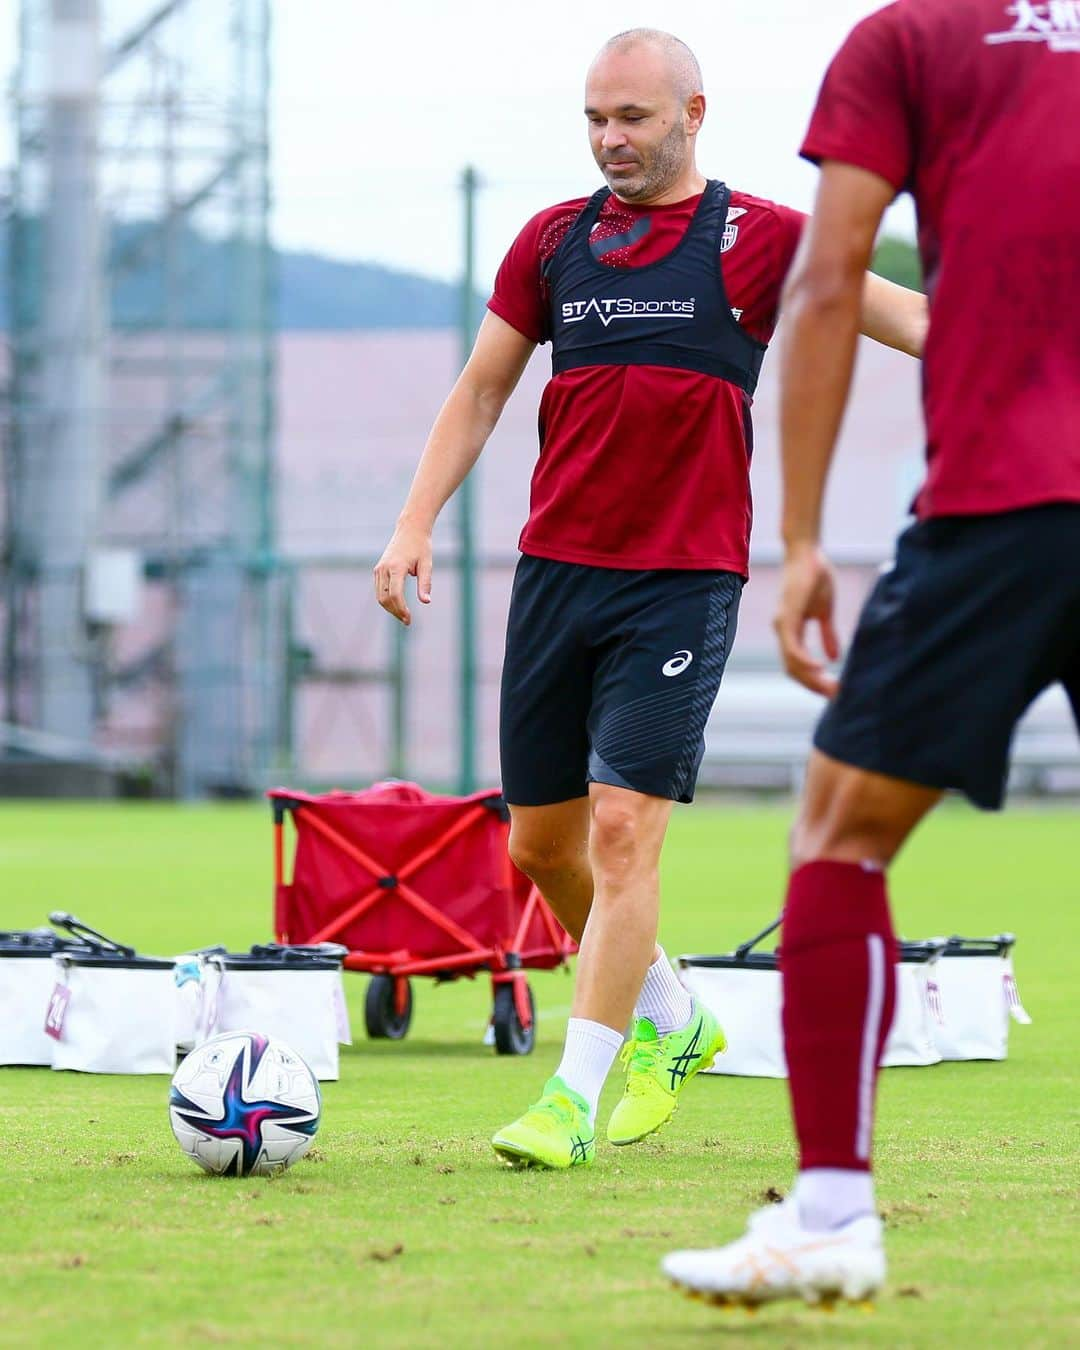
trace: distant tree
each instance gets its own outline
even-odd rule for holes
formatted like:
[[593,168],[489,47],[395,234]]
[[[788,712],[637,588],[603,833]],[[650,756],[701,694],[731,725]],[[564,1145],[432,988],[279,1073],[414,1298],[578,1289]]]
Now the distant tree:
[[924,290],[921,263],[916,246],[911,241],[887,235],[879,243],[872,258],[871,268],[877,274],[911,289]]
[[[366,262],[342,262],[307,253],[280,251],[269,259],[273,275],[274,326],[279,329],[440,329],[457,327],[460,307],[460,285]],[[161,233],[151,221],[114,221],[108,231],[110,260],[115,270],[110,283],[110,320],[115,328],[126,331],[158,329],[166,322],[166,278]],[[239,245],[184,227],[175,241],[182,287],[176,302],[178,320],[193,330],[220,330],[231,321],[227,305],[230,271],[242,260]],[[10,324],[10,230],[0,220],[0,332]],[[25,251],[40,250],[40,221],[25,221]],[[24,322],[32,322],[41,295],[26,287]],[[477,293],[473,313],[482,317],[487,296]]]

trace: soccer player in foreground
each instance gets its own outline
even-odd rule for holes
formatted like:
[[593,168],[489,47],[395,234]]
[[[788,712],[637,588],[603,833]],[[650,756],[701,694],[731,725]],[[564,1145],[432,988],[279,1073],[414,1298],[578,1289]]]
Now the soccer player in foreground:
[[[533,1108],[495,1134],[493,1148],[509,1164],[565,1168],[594,1159],[597,1100],[633,1015],[634,1033],[625,1050],[626,1090],[606,1129],[611,1144],[632,1145],[668,1120],[684,1087],[726,1044],[714,1017],[693,1002],[657,945],[659,854],[674,801],[692,800],[705,726],[732,642],[749,552],[750,401],[776,317],[780,289],[805,219],[798,213],[705,179],[695,165],[695,140],[706,110],[697,61],[683,43],[667,34],[638,29],[608,42],[587,74],[586,111],[591,147],[607,185],[593,196],[543,210],[525,226],[503,262],[471,358],[435,423],[393,537],[375,570],[376,599],[406,624],[405,579],[415,574],[420,602],[430,599],[431,535],[436,516],[478,457],[537,342],[553,342],[553,373],[540,408],[540,449],[512,598],[503,675],[500,731],[503,790],[512,814],[510,852],[582,948],[562,1061]],[[863,280],[862,330],[893,346],[919,355],[926,323],[925,298],[874,276]]]
[[[895,953],[884,872],[912,830],[948,789],[961,789],[979,808],[1002,805],[1011,738],[1020,716],[1043,688],[1062,681],[1080,720],[1080,138],[1062,131],[1080,126],[1080,33],[1066,10],[994,0],[900,0],[857,26],[827,73],[802,153],[822,166],[816,209],[785,292],[789,326],[782,371],[785,572],[776,627],[787,670],[796,680],[832,699],[818,728],[793,841],[793,863],[782,928],[783,1024],[801,1169],[792,1196],[752,1217],[747,1235],[720,1250],[675,1252],[662,1265],[677,1285],[720,1302],[758,1303],[781,1297],[866,1299],[882,1285],[886,1265],[870,1170],[876,1074],[895,1000]],[[895,562],[866,602],[839,687],[804,640],[808,624],[819,624],[826,656],[836,658],[831,570],[818,542],[825,481],[850,382],[863,274],[884,209],[906,187],[915,195],[931,311],[924,372],[928,475],[916,503],[917,522],[900,537]]]

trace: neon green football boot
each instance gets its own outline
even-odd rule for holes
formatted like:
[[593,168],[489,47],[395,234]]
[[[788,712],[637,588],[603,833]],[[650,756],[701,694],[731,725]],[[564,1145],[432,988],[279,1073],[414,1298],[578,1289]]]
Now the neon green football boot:
[[620,1061],[627,1067],[626,1089],[609,1120],[607,1135],[613,1145],[621,1146],[638,1142],[661,1127],[676,1111],[678,1097],[690,1080],[701,1070],[710,1066],[715,1056],[726,1048],[726,1039],[715,1018],[695,1000],[690,1022],[683,1028],[659,1037],[652,1021],[640,1017],[635,1024],[633,1038],[625,1044]]
[[595,1129],[590,1125],[588,1103],[558,1077],[552,1077],[545,1085],[543,1095],[522,1117],[498,1131],[492,1139],[492,1145],[499,1157],[511,1167],[524,1168],[535,1166],[553,1169],[563,1169],[591,1163],[595,1155]]

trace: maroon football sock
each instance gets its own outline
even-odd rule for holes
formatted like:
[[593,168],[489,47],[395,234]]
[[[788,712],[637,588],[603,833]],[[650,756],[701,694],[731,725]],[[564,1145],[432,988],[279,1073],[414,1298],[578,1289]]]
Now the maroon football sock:
[[896,945],[891,926],[884,873],[858,864],[816,860],[799,868],[790,877],[780,948],[783,989],[783,1026],[794,1120],[799,1141],[802,1168],[869,1169],[878,1064],[893,1017],[896,987]]

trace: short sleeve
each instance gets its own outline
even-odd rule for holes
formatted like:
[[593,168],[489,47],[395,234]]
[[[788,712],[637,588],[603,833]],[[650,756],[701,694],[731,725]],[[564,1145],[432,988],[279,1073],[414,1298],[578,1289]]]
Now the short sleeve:
[[739,322],[746,332],[759,342],[770,343],[776,326],[782,288],[808,217],[801,212],[787,206],[738,194],[736,201],[750,209],[750,227],[739,236],[738,247],[722,255],[722,272],[726,290]]
[[532,342],[542,343],[548,339],[548,313],[542,285],[540,243],[546,217],[543,212],[530,220],[515,239],[499,267],[494,288],[486,307]]
[[816,164],[831,158],[877,174],[900,192],[908,185],[912,171],[914,135],[912,109],[899,6],[894,4],[868,17],[852,31],[827,71],[800,154]]
[[776,208],[779,223],[777,271],[781,284],[790,268],[804,229],[809,218],[806,214],[793,208],[781,205]]

